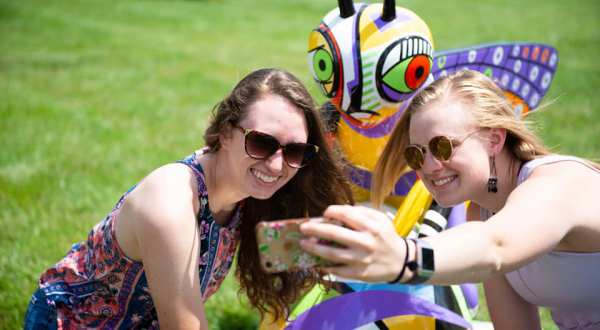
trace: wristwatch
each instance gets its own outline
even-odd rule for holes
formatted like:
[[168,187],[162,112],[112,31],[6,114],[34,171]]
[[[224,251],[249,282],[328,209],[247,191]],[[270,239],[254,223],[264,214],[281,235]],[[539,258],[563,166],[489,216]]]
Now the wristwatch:
[[427,241],[419,239],[410,239],[415,243],[416,249],[416,259],[407,263],[407,267],[410,269],[413,274],[412,278],[405,282],[407,284],[417,284],[424,283],[432,277],[435,270],[434,259],[434,251],[430,244]]

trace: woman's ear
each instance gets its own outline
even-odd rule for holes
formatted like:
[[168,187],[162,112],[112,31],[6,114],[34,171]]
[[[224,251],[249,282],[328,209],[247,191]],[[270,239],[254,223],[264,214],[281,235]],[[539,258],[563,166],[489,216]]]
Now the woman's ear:
[[506,139],[507,133],[506,129],[502,128],[491,128],[488,133],[489,134],[488,145],[489,150],[491,155],[497,155],[503,149]]
[[219,134],[219,141],[220,147],[224,149],[228,149],[230,147],[232,138],[233,136],[231,126],[229,126],[223,131]]

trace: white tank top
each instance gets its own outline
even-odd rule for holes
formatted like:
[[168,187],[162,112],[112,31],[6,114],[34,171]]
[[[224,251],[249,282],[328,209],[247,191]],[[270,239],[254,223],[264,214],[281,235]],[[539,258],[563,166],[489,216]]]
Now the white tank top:
[[[560,329],[600,329],[600,252],[588,253],[582,253],[551,251],[528,264],[516,270],[505,275],[510,284],[519,295],[532,304],[547,307],[551,310],[553,319]],[[524,163],[519,173],[517,183],[520,184],[527,179],[536,167],[546,164],[564,161],[574,161],[593,168],[582,159],[570,156],[550,155]],[[490,213],[482,210],[482,217],[488,218]],[[600,221],[600,213],[597,220]],[[600,195],[598,199],[600,203]]]

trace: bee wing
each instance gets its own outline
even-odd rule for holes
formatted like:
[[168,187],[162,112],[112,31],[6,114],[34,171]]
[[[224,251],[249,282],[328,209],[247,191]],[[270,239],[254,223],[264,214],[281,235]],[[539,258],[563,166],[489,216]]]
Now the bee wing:
[[432,73],[435,80],[458,70],[467,69],[479,71],[489,76],[504,90],[506,95],[512,103],[516,113],[523,115],[530,111],[535,110],[551,85],[558,63],[558,51],[551,46],[537,43],[496,43],[438,52],[434,54]]

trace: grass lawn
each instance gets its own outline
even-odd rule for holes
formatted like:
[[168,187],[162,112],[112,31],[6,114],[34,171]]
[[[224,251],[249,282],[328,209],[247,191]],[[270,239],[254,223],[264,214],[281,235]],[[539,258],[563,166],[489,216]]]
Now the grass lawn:
[[[201,136],[211,107],[246,73],[260,67],[283,67],[298,75],[322,101],[318,88],[311,80],[306,60],[307,34],[337,2],[333,0],[273,1],[18,1],[0,0],[0,207],[0,329],[20,329],[28,300],[42,271],[61,258],[74,242],[84,240],[89,229],[110,210],[120,195],[155,167],[181,158],[202,144]],[[560,51],[559,69],[546,100],[555,101],[532,118],[541,125],[541,135],[555,151],[600,159],[600,108],[600,66],[597,62],[600,46],[600,2],[592,1],[447,1],[431,2],[407,0],[402,5],[415,11],[430,25],[437,50],[498,41],[531,41],[549,43]],[[238,303],[235,283],[231,277],[207,307],[211,325],[216,329],[243,328],[256,323],[256,315]],[[544,328],[552,329],[548,314],[544,312]],[[483,307],[478,319],[486,319],[486,311]]]

